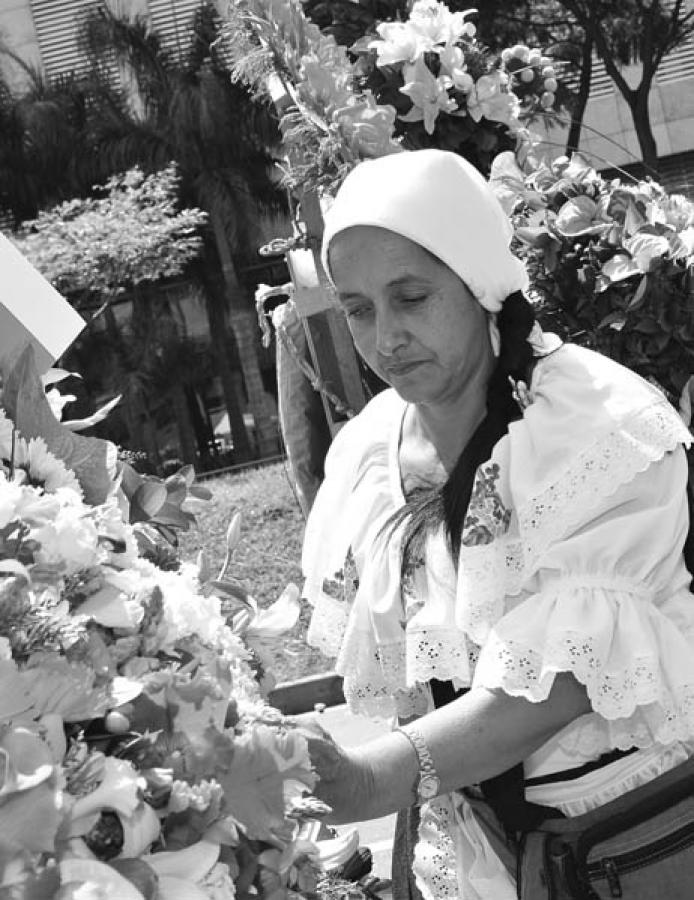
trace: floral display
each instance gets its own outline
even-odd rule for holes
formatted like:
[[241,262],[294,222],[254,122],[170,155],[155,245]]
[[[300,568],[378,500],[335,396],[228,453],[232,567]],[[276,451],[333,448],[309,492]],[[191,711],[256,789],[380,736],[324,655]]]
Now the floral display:
[[[504,135],[501,125],[512,135],[521,129],[521,121],[538,106],[548,109],[554,105],[557,84],[551,60],[539,51],[520,45],[503,51],[500,58],[493,57],[476,39],[476,28],[470,17],[477,11],[473,9],[453,13],[440,0],[417,0],[405,22],[386,22],[377,26],[378,39],[365,38],[353,48],[365,55],[361,65],[366,72],[361,81],[374,92],[379,103],[391,103],[398,112],[396,133],[404,137],[403,145],[410,150],[425,145],[464,153],[470,141],[477,149],[477,155],[495,151]],[[543,72],[553,75],[551,81]]]
[[677,403],[694,370],[694,205],[683,196],[669,194],[655,181],[607,179],[600,175],[581,153],[547,162],[534,162],[529,154],[522,169],[513,154],[505,153],[495,159],[491,181],[514,224],[518,251],[529,265],[534,294],[544,324],[568,339],[597,349],[657,383]]
[[520,44],[497,57],[477,42],[471,10],[453,13],[440,0],[416,0],[406,21],[384,22],[347,51],[305,18],[299,0],[247,0],[242,4],[233,4],[218,42],[232,66],[233,77],[269,94],[280,104],[290,186],[334,190],[358,160],[430,145],[459,152],[486,173],[498,151],[514,148],[524,129],[523,122],[538,110],[548,111],[554,104],[557,80],[549,58]]
[[148,900],[317,897],[322,873],[314,842],[317,820],[327,809],[309,794],[314,782],[304,736],[264,701],[258,681],[264,641],[292,624],[298,611],[298,590],[290,587],[274,607],[261,612],[229,573],[241,523],[235,516],[228,534],[229,554],[221,572],[212,574],[206,561],[158,564],[158,542],[169,527],[185,527],[187,513],[180,497],[189,486],[185,472],[177,481],[158,484],[120,467],[113,446],[75,434],[53,415],[62,405],[45,394],[28,349],[4,372],[0,433],[0,894],[14,898]]

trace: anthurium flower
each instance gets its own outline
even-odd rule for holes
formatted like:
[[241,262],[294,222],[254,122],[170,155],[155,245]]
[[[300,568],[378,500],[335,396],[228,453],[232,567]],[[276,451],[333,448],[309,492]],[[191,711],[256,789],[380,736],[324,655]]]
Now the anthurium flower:
[[399,90],[413,101],[413,108],[405,114],[400,116],[403,121],[410,122],[423,121],[425,129],[429,135],[434,133],[436,120],[440,112],[451,113],[457,109],[457,103],[449,96],[448,91],[452,84],[451,79],[443,76],[435,77],[421,56],[414,65],[405,66],[403,72],[405,85]]
[[604,263],[601,270],[601,274],[605,280],[600,282],[600,286],[603,290],[607,288],[611,282],[619,282],[640,273],[641,270],[636,262],[629,254],[620,252],[616,254]]
[[669,254],[671,246],[667,236],[640,232],[624,242],[625,248],[632,256],[639,270],[644,273],[649,271],[653,259],[659,259]]

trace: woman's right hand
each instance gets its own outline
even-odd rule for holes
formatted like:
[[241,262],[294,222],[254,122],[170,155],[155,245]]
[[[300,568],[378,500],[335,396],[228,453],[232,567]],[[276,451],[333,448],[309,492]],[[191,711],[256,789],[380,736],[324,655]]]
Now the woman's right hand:
[[309,753],[312,765],[319,779],[314,790],[315,796],[330,806],[333,811],[327,821],[336,824],[343,824],[369,818],[369,798],[373,796],[373,782],[372,771],[367,759],[356,750],[351,751],[338,745],[331,736],[320,724],[317,717],[302,717],[297,729],[307,740]]

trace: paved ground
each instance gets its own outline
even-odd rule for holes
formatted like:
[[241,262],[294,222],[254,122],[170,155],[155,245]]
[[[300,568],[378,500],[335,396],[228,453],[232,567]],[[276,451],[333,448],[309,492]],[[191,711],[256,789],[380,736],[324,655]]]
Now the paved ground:
[[[376,722],[368,718],[352,715],[345,706],[328,707],[320,717],[321,723],[333,736],[337,742],[347,746],[361,744],[390,730],[388,725],[382,721]],[[390,878],[391,866],[390,859],[395,815],[356,824],[359,832],[360,845],[369,847],[372,851],[374,862],[373,874],[383,878]],[[339,831],[348,826],[340,826]]]

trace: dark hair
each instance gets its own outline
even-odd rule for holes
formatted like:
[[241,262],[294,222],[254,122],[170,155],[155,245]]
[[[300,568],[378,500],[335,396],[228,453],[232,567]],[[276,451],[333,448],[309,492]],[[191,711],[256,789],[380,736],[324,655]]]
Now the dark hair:
[[455,558],[459,552],[463,529],[477,468],[490,457],[493,447],[506,432],[510,423],[521,417],[521,410],[513,395],[513,390],[509,378],[519,381],[529,381],[533,362],[533,351],[527,339],[535,323],[534,311],[522,292],[517,291],[507,297],[497,318],[500,337],[500,355],[487,387],[486,415],[463,450],[444,484],[435,488],[418,488],[413,491],[405,505],[390,519],[385,528],[389,534],[404,521],[405,525],[402,547],[402,570],[404,574],[415,560],[423,555],[424,542],[428,533],[443,524]]

